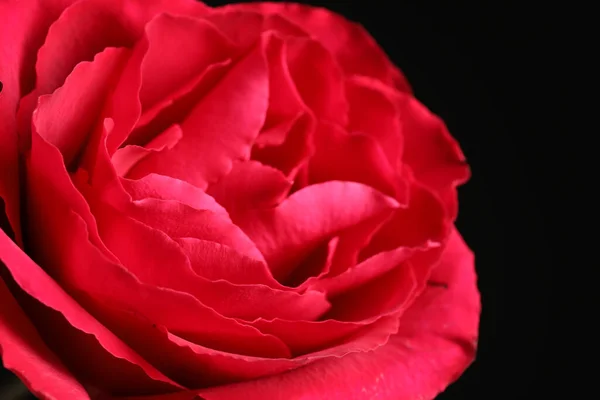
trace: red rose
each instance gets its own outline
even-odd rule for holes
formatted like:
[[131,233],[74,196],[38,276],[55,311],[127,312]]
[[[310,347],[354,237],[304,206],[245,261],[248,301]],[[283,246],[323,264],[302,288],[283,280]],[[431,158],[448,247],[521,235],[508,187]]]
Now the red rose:
[[461,151],[441,121],[414,98],[402,74],[361,27],[323,9],[283,3],[242,4],[213,9],[190,0],[7,0],[0,2],[0,198],[0,345],[3,362],[38,396],[49,399],[126,398],[167,400],[204,399],[431,399],[459,376],[474,357],[480,307],[471,252],[454,228],[457,206],[456,187],[470,175]]

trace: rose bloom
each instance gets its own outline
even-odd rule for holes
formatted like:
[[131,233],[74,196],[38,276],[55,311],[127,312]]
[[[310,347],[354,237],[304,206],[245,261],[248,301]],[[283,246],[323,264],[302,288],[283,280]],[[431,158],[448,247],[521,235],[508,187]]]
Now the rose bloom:
[[1,0],[0,5],[0,295],[0,347],[3,363],[40,399],[79,399],[102,398],[171,400],[204,399],[432,399],[460,375],[475,357],[480,307],[472,254],[454,226],[458,208],[456,188],[470,176],[464,156],[441,120],[416,100],[405,78],[362,27],[324,9],[285,3],[238,4],[214,8],[189,0]]

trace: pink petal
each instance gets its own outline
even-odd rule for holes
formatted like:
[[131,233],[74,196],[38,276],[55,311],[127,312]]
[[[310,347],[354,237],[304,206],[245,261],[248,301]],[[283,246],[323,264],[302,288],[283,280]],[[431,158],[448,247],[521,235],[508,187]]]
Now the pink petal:
[[216,181],[230,171],[234,160],[249,158],[250,149],[263,124],[267,109],[268,91],[268,74],[264,51],[265,42],[261,42],[248,56],[234,66],[215,88],[206,95],[181,124],[184,134],[183,139],[172,149],[157,157],[151,155],[140,162],[132,172],[138,177],[153,172],[185,180],[204,189],[208,183]]
[[344,180],[362,183],[369,185],[380,191],[403,201],[406,196],[401,185],[397,184],[398,177],[395,170],[389,162],[382,148],[376,140],[364,134],[354,133],[349,133],[334,124],[320,123],[315,134],[315,155],[311,158],[309,168],[309,178],[311,182],[323,182],[331,180]]
[[46,398],[69,398],[77,400],[90,398],[82,386],[62,364],[56,356],[48,348],[11,294],[4,282],[0,279],[0,302],[2,306],[0,310],[0,352],[3,361],[4,367],[14,372],[35,395]]
[[410,92],[410,88],[403,74],[393,64],[371,36],[362,26],[324,8],[319,8],[301,4],[265,2],[253,4],[238,4],[239,9],[248,10],[257,10],[268,15],[273,14],[284,17],[303,29],[306,33],[320,41],[334,57],[347,75],[364,75],[378,79],[403,91]]
[[231,172],[207,188],[207,193],[214,197],[217,202],[228,210],[231,215],[251,209],[271,207],[280,203],[286,195],[293,184],[277,169],[264,165],[257,161],[248,160],[234,163]]
[[269,264],[274,276],[279,280],[284,280],[308,253],[324,240],[358,223],[381,213],[389,213],[399,205],[394,200],[367,186],[351,182],[330,181],[325,183],[309,186],[295,193],[275,208],[254,211],[249,213],[236,222],[256,244]]
[[119,176],[126,176],[133,166],[135,166],[141,160],[150,154],[155,153],[160,153],[165,150],[173,148],[181,139],[183,135],[182,131],[179,125],[175,124],[151,140],[146,146],[128,145],[117,150],[112,157],[112,161],[116,171]]
[[189,400],[195,392],[208,400],[226,400],[239,398],[284,400],[289,399],[291,394],[296,398],[361,399],[373,398],[394,400],[433,399],[452,382],[456,380],[474,359],[480,309],[480,301],[476,286],[472,254],[455,232],[445,253],[441,264],[436,268],[432,277],[438,280],[438,285],[430,286],[401,318],[399,332],[390,339],[388,344],[373,351],[349,354],[344,357],[325,360],[289,372],[260,379],[198,391],[156,397],[155,400]]
[[[33,120],[36,130],[45,140],[52,144],[60,150],[67,166],[71,165],[75,158],[81,151],[88,138],[89,132],[93,129],[97,122],[98,115],[114,82],[120,71],[127,55],[126,50],[122,49],[109,48],[96,56],[92,62],[81,62],[73,71],[66,80],[65,84],[50,95],[45,95],[39,98],[37,107],[34,113]],[[82,90],[83,86],[87,90]]]
[[[134,382],[141,387],[157,388],[166,385],[177,387],[177,385],[164,376],[118,338],[108,329],[86,311],[20,249],[2,232],[0,232],[0,259],[8,269],[17,284],[28,294],[47,307],[62,314],[72,327],[94,338],[94,347],[100,346],[101,350],[110,356],[104,359],[120,374],[128,378],[129,383]],[[28,379],[35,378],[28,375]]]

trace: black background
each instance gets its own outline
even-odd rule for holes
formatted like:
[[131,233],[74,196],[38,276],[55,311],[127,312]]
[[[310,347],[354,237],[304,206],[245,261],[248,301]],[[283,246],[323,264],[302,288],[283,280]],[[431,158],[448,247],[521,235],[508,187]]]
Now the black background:
[[[458,226],[465,239],[475,252],[483,306],[478,357],[461,379],[438,397],[442,400],[508,398],[515,399],[544,398],[540,388],[547,387],[549,374],[556,365],[548,361],[551,281],[554,261],[549,246],[552,207],[549,203],[550,191],[556,187],[556,150],[550,147],[556,143],[549,135],[559,127],[564,98],[560,92],[561,75],[554,72],[560,60],[571,57],[559,39],[563,34],[565,16],[545,5],[543,11],[532,6],[528,9],[500,2],[474,2],[470,4],[453,2],[393,1],[332,1],[304,2],[326,7],[364,25],[406,75],[414,88],[416,97],[445,120],[450,130],[460,143],[472,168],[472,180],[460,189],[460,212]],[[228,3],[224,1],[206,1],[213,6]]]

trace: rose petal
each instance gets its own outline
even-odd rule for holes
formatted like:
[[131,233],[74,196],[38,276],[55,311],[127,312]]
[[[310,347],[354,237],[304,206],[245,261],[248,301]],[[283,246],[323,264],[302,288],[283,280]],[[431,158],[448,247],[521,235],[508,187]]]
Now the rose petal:
[[147,387],[156,388],[161,386],[156,382],[162,382],[175,387],[178,386],[159,372],[118,338],[108,329],[94,318],[75,301],[51,278],[11,241],[4,233],[0,231],[0,259],[6,266],[17,284],[28,294],[47,307],[60,312],[73,328],[93,337],[105,352],[108,353],[111,365],[130,382],[134,382],[141,387]]
[[310,113],[300,112],[293,121],[290,129],[287,133],[286,138],[282,144],[278,146],[255,146],[252,150],[252,158],[262,163],[278,169],[290,180],[294,180],[302,167],[307,163],[314,151],[314,147],[312,142],[315,126],[315,119]]
[[35,82],[35,61],[38,49],[43,43],[48,28],[71,2],[70,0],[50,0],[43,2],[0,2],[0,37],[11,39],[0,41],[0,80],[2,88],[0,92],[0,147],[0,169],[3,173],[0,179],[0,197],[5,204],[7,217],[19,243],[21,243],[18,160],[18,142],[16,113],[20,98],[33,89]]
[[339,237],[338,243],[336,247],[335,252],[332,256],[330,270],[327,276],[332,278],[342,273],[348,269],[356,265],[361,251],[369,244],[373,237],[378,231],[393,215],[382,214],[366,220],[344,231]]
[[112,161],[116,171],[119,176],[126,176],[131,168],[148,155],[154,153],[160,153],[165,150],[173,148],[182,138],[183,133],[179,125],[175,124],[162,133],[157,136],[145,146],[128,145],[117,150],[112,157]]
[[184,0],[165,1],[161,0],[146,1],[142,3],[117,0],[107,2],[100,0],[81,0],[70,6],[50,28],[44,44],[39,50],[36,68],[37,76],[36,89],[39,94],[50,93],[60,86],[78,63],[92,59],[96,53],[103,51],[107,47],[131,47],[142,34],[144,26],[154,17],[162,13],[182,13],[199,16],[205,14],[206,6],[199,2],[195,3]]
[[405,94],[399,93],[397,104],[399,108],[402,125],[402,131],[404,138],[404,155],[403,160],[411,169],[416,179],[432,190],[442,199],[451,218],[456,218],[458,207],[458,203],[456,187],[469,179],[470,171],[459,145],[451,136],[442,120],[433,114],[414,98]]
[[216,213],[209,210],[197,210],[176,201],[162,200],[148,198],[134,202],[125,212],[129,215],[149,226],[164,232],[172,238],[193,238],[212,241],[225,245],[255,260],[264,261],[263,256],[248,236],[225,215]]
[[399,262],[390,270],[380,275],[370,276],[362,282],[357,288],[336,294],[329,297],[332,306],[329,312],[321,317],[321,321],[293,321],[277,319],[252,321],[252,326],[259,328],[261,332],[271,334],[280,338],[286,343],[294,355],[304,354],[323,349],[346,338],[361,329],[387,316],[399,316],[415,297],[416,282],[412,266]]
[[308,256],[303,261],[289,276],[284,283],[287,286],[297,288],[298,292],[303,292],[315,281],[319,280],[330,272],[331,267],[339,242],[339,236],[336,236],[325,243],[319,246]]
[[269,264],[274,276],[280,281],[284,280],[306,255],[322,241],[366,219],[395,209],[399,205],[394,200],[367,186],[352,182],[331,181],[321,184],[309,186],[295,193],[275,208],[249,212],[236,222],[256,244]]
[[[159,347],[165,351],[153,361],[166,370],[175,370],[182,381],[188,383],[188,387],[203,387],[252,379],[281,373],[324,359],[342,357],[350,353],[375,349],[384,344],[389,339],[389,332],[394,332],[398,330],[397,318],[383,318],[372,325],[365,327],[342,343],[331,347],[323,351],[313,353],[291,359],[272,359],[253,357],[224,353],[199,346],[184,340],[161,329],[147,330],[149,334],[141,337],[130,337],[134,342],[142,342],[144,347],[151,348]],[[174,397],[181,395],[189,395],[193,392],[181,392]],[[137,331],[144,330],[142,327],[143,321],[139,320],[140,326]],[[139,399],[151,399],[155,396],[144,397]],[[172,395],[163,395],[168,399]],[[157,395],[158,400],[164,398]]]
[[131,172],[133,177],[140,177],[153,172],[185,180],[201,188],[205,188],[208,183],[216,181],[231,170],[233,160],[249,158],[251,145],[259,132],[266,114],[268,97],[268,74],[264,51],[265,42],[261,42],[248,56],[234,66],[209,94],[199,103],[181,124],[184,134],[183,139],[172,149],[157,157],[151,155],[140,162]]
[[243,212],[250,209],[271,207],[280,203],[288,192],[292,184],[281,171],[263,164],[257,161],[249,160],[234,163],[232,169],[229,174],[207,188],[207,193],[214,197],[218,203],[227,209],[232,216],[239,212]]
[[[392,336],[388,344],[370,352],[350,354],[342,358],[325,360],[286,373],[237,384],[217,387],[195,392],[154,397],[154,400],[187,400],[197,393],[207,400],[222,400],[239,398],[252,399],[302,399],[307,398],[358,399],[374,397],[391,400],[432,399],[460,376],[473,359],[475,354],[480,306],[479,294],[476,289],[472,255],[455,233],[441,262],[433,274],[443,286],[430,286],[419,298],[401,319],[398,334]],[[139,398],[136,400],[153,400]]]
[[287,62],[290,74],[303,101],[316,115],[320,119],[331,121],[344,126],[347,122],[349,108],[346,98],[342,72],[328,51],[321,45],[313,40],[302,38],[289,38],[286,43]]
[[[108,312],[107,304],[144,316],[157,325],[165,326],[171,331],[190,340],[211,347],[244,354],[254,354],[278,356],[286,356],[287,348],[281,341],[273,336],[266,335],[253,328],[223,317],[201,303],[191,295],[142,283],[120,265],[110,262],[88,242],[84,224],[82,219],[59,203],[54,205],[54,215],[39,215],[35,217],[41,226],[34,242],[36,252],[46,268],[83,304],[97,315],[113,329],[117,328],[113,313]],[[56,233],[51,241],[44,232],[52,229]],[[69,229],[70,235],[60,234],[60,229]],[[128,329],[122,325],[119,329]],[[44,243],[39,239],[45,237]]]
[[346,80],[346,91],[350,107],[348,132],[357,132],[365,134],[376,140],[382,151],[386,154],[389,165],[395,170],[399,169],[403,146],[403,138],[399,113],[395,105],[394,99],[387,95],[386,91],[380,89],[384,84],[370,78],[356,76]]
[[146,31],[149,44],[148,50],[141,67],[142,81],[140,93],[140,99],[143,111],[172,99],[174,94],[188,83],[193,80],[210,65],[227,60],[234,52],[233,44],[206,20],[163,14],[157,17],[148,27]]
[[110,48],[95,56],[93,61],[80,63],[69,76],[63,86],[56,90],[53,94],[41,96],[33,116],[33,120],[37,133],[60,150],[67,166],[71,165],[88,138],[90,130],[96,125],[99,114],[110,90],[121,69],[127,55],[127,50]]
[[310,159],[309,172],[309,180],[316,183],[332,180],[347,180],[367,184],[384,193],[402,200],[406,197],[402,186],[396,184],[397,178],[396,171],[388,161],[382,148],[375,140],[365,134],[353,133],[348,133],[338,126],[332,124],[320,123],[315,134],[315,155]]
[[193,269],[197,274],[210,280],[224,280],[236,284],[262,284],[272,287],[282,287],[272,276],[265,262],[244,255],[227,246],[211,241],[197,239],[188,237],[186,238],[177,238],[176,240],[190,260]]
[[[224,318],[200,303],[191,296],[142,284],[119,264],[117,258],[108,250],[99,237],[95,222],[82,196],[73,186],[60,160],[60,152],[37,135],[33,135],[32,155],[28,169],[30,187],[28,191],[32,198],[28,205],[31,228],[31,246],[46,268],[64,285],[87,294],[84,299],[81,294],[76,298],[97,313],[102,313],[104,303],[113,303],[132,310],[199,342],[211,344],[242,353],[251,353],[283,355],[287,354],[287,348],[278,338],[261,334],[255,329]],[[103,316],[105,322],[112,318],[111,314]],[[109,291],[103,282],[111,282]],[[69,234],[61,234],[65,229]]]
[[125,190],[127,191],[134,201],[142,200],[148,198],[164,200],[173,200],[181,203],[198,210],[208,210],[214,213],[227,217],[228,213],[218,201],[205,192],[186,182],[178,179],[156,174],[150,174],[138,180],[134,180],[122,179],[121,182]]
[[313,7],[306,5],[290,3],[263,2],[254,4],[236,4],[236,8],[244,10],[256,10],[268,15],[273,14],[287,18],[310,35],[320,41],[334,57],[347,75],[364,75],[379,79],[389,85],[393,85],[399,90],[410,92],[410,88],[403,74],[393,64],[371,36],[362,26],[324,8]]
[[448,234],[450,220],[445,211],[443,205],[435,195],[418,183],[412,181],[409,191],[408,207],[396,209],[392,216],[378,231],[372,238],[370,244],[362,250],[359,259],[363,260],[373,255],[401,247],[419,247],[429,242],[442,243]]
[[62,364],[58,358],[50,351],[11,294],[4,282],[0,279],[0,302],[2,306],[0,310],[0,354],[5,368],[14,372],[35,395],[48,398],[63,398],[90,399],[84,388]]
[[304,103],[300,94],[296,88],[295,84],[288,68],[287,59],[287,42],[276,38],[269,43],[269,45],[266,50],[269,72],[269,106],[265,122],[260,134],[257,139],[257,145],[261,146],[268,145],[280,145],[284,142],[288,132],[291,128],[297,115],[306,110]]

